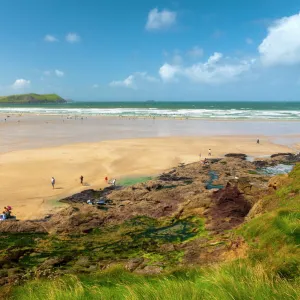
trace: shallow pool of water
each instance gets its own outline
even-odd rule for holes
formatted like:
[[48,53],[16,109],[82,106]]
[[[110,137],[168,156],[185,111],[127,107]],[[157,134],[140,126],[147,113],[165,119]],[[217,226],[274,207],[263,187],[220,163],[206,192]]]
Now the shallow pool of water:
[[260,173],[270,175],[274,175],[287,174],[291,172],[294,166],[295,165],[291,165],[279,164],[275,166],[265,167],[267,168],[261,168],[259,171]]

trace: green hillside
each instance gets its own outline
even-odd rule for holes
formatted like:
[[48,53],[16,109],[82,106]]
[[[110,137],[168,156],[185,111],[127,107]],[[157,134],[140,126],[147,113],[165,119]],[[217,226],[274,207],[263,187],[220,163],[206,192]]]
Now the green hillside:
[[29,94],[24,94],[5,96],[0,96],[0,103],[14,103],[18,104],[37,103],[63,103],[67,101],[56,94],[39,94],[31,93]]

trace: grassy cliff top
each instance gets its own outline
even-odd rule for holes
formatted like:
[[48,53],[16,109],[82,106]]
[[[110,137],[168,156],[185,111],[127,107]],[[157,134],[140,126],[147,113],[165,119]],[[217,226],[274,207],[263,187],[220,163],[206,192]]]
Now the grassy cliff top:
[[0,96],[0,103],[23,103],[21,104],[30,103],[62,103],[66,102],[66,100],[56,94],[39,94],[31,93],[29,94],[22,94],[6,96]]

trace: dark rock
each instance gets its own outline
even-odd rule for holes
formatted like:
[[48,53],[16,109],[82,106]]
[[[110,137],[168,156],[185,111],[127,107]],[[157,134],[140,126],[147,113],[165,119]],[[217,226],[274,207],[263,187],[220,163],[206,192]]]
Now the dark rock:
[[247,156],[246,154],[238,153],[229,153],[225,155],[225,157],[238,158],[244,160],[246,160]]
[[69,203],[69,204],[82,203],[86,203],[89,199],[93,204],[100,200],[100,199],[105,201],[106,200],[106,196],[112,192],[113,191],[121,189],[121,187],[112,185],[107,187],[102,190],[98,190],[91,189],[85,190],[81,192],[60,200],[60,202]]
[[243,222],[245,217],[251,209],[251,204],[246,200],[244,196],[237,187],[232,185],[228,183],[225,188],[217,191],[212,194],[212,200],[213,204],[206,213],[211,219],[211,221],[208,225],[207,228],[214,231],[222,231],[230,229],[237,226]]
[[286,156],[291,157],[296,156],[292,153],[276,153],[278,154],[274,154],[269,157],[274,158],[280,156]]

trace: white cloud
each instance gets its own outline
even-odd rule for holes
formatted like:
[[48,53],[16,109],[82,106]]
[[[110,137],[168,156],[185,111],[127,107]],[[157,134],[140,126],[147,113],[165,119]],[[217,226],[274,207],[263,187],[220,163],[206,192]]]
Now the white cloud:
[[42,73],[46,76],[50,76],[51,75],[51,71],[47,71],[49,70],[45,71]]
[[194,58],[197,58],[202,57],[204,52],[203,49],[197,46],[194,47],[186,53],[191,57]]
[[97,84],[95,84],[91,87],[94,88],[99,88],[99,85]]
[[219,84],[238,79],[238,77],[250,69],[255,60],[230,61],[229,59],[223,59],[222,53],[215,52],[213,55],[208,58],[207,62],[194,64],[191,66],[187,67],[172,65],[166,63],[160,68],[159,73],[161,77],[164,81],[170,81],[178,79],[179,76],[184,77],[189,79],[194,82],[208,84]]
[[110,84],[110,86],[115,87],[123,87],[135,89],[136,87],[134,80],[134,77],[135,76],[131,75],[129,76],[125,79],[122,81],[112,81]]
[[142,81],[150,82],[152,83],[160,81],[156,78],[147,74],[147,72],[135,72],[127,77],[126,79],[118,81],[112,81],[109,85],[112,87],[123,87],[135,89],[139,88],[137,86],[138,81],[140,84],[141,82]]
[[218,62],[223,56],[223,54],[218,52],[215,52],[213,55],[208,58],[207,64],[213,64]]
[[250,38],[246,38],[246,40],[245,40],[248,45],[252,45],[253,44],[253,40]]
[[148,15],[148,19],[146,25],[146,29],[149,30],[157,30],[171,27],[173,25],[176,23],[177,13],[173,11],[170,11],[165,9],[160,12],[157,8],[155,8],[150,11]]
[[158,80],[158,79],[152,76],[148,75],[148,73],[146,72],[135,72],[134,75],[135,78],[140,77],[140,78],[145,80],[149,82],[157,82]]
[[44,41],[49,42],[58,42],[58,40],[55,36],[51,35],[47,34],[49,35],[47,35],[44,37]]
[[68,33],[66,36],[66,41],[70,43],[75,43],[80,42],[81,38],[77,33]]
[[262,63],[267,66],[280,65],[290,65],[300,63],[300,40],[299,36],[300,30],[300,13],[292,16],[282,18],[275,21],[269,26],[268,30],[268,34],[259,46],[258,50],[261,56]]
[[12,85],[12,88],[17,89],[24,89],[29,87],[31,82],[30,81],[30,80],[21,79],[17,79]]
[[63,77],[64,76],[64,72],[57,69],[55,71],[56,76],[59,77]]
[[167,63],[165,63],[159,70],[159,74],[163,81],[171,81],[175,79],[176,74],[180,73],[180,68],[177,66],[171,65]]

